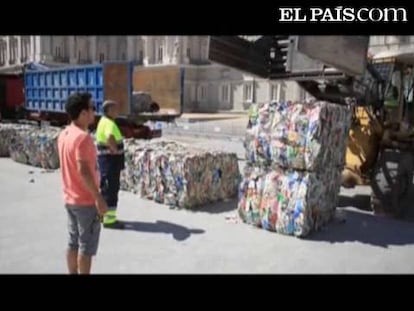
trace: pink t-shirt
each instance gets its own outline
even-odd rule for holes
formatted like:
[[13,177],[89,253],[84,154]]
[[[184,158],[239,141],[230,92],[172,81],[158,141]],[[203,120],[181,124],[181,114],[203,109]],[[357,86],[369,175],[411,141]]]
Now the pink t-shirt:
[[97,187],[99,186],[99,175],[97,165],[97,156],[96,149],[92,137],[86,132],[74,125],[69,125],[60,133],[58,140],[58,148],[64,197],[65,204],[85,206],[95,206],[95,199],[84,183],[80,174],[77,168],[77,161],[80,160],[87,162],[91,173],[96,183]]

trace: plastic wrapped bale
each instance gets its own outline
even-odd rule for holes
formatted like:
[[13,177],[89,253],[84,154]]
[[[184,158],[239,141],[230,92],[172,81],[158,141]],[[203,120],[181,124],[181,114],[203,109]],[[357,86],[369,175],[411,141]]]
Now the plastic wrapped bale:
[[133,191],[128,188],[128,181],[130,180],[129,176],[126,171],[126,167],[125,169],[121,171],[120,176],[120,190],[125,191],[131,191],[131,192]]
[[200,204],[203,204],[232,198],[237,196],[237,191],[240,180],[240,172],[239,172],[237,155],[233,153],[215,152],[209,153],[204,151],[204,154],[197,153],[193,156],[193,160],[194,168],[196,171],[197,175],[193,175],[187,174],[187,187],[192,184],[190,181],[192,176],[196,195],[200,195],[201,200]]
[[272,156],[270,146],[271,133],[272,129],[271,127],[273,121],[274,113],[273,109],[277,107],[273,104],[254,104],[250,107],[249,114],[249,120],[244,144],[246,152],[246,160],[252,163],[269,165],[272,160]]
[[149,173],[147,176],[149,177],[146,182],[144,180],[144,185],[147,185],[146,192],[147,198],[152,199],[159,203],[164,203],[165,193],[169,191],[166,182],[165,173],[169,168],[168,156],[166,150],[151,150],[149,153]]
[[[149,194],[154,193],[153,197],[155,201],[184,208],[191,208],[208,203],[233,197],[237,194],[237,183],[239,175],[236,155],[232,155],[221,153],[211,153],[205,150],[190,148],[180,145],[169,145],[166,149],[151,152],[150,171]],[[228,183],[224,188],[223,184],[224,182]]]
[[61,130],[59,128],[49,127],[44,128],[40,128],[32,129],[26,132],[20,132],[16,138],[16,142],[10,150],[11,157],[17,162],[47,169],[59,169],[59,160],[57,146],[57,139]]
[[11,124],[0,124],[0,157],[7,157],[10,155],[9,152],[9,148],[12,141],[13,141],[16,134],[16,130],[15,125]]
[[282,167],[310,171],[318,171],[324,167],[327,160],[336,167],[344,164],[347,140],[351,119],[351,110],[347,107],[320,101],[306,103],[288,102],[254,105],[250,112],[249,125],[247,130],[245,143],[246,153],[246,158],[248,162],[267,165],[276,164]]
[[267,172],[267,168],[260,167],[246,166],[244,172],[243,179],[240,184],[239,190],[238,207],[238,213],[240,217],[245,223],[257,226],[260,226],[262,221],[261,218],[260,210],[262,199],[264,180]]
[[31,125],[15,124],[0,124],[0,157],[9,157],[10,155],[10,149],[16,142],[16,138],[19,133],[23,132],[27,133],[28,130],[35,128],[35,127]]
[[134,189],[140,196],[164,204],[186,208],[191,208],[212,202],[236,196],[239,176],[237,155],[218,152],[209,152],[205,150],[192,148],[185,145],[172,142],[162,142],[142,143],[130,142],[126,143],[126,167],[122,183],[124,189]]
[[148,173],[148,169],[144,168],[148,165],[148,152],[145,148],[143,144],[136,140],[126,140],[124,144],[125,146],[125,168],[122,172],[121,177],[121,189],[135,193],[142,197],[146,196],[145,195],[145,190],[144,181]]
[[263,180],[263,188],[260,205],[261,223],[263,228],[283,234],[299,236],[304,237],[313,231],[328,223],[334,215],[340,187],[340,170],[327,170],[319,174],[310,172],[287,170],[283,170],[279,168],[274,168],[266,174]]
[[[160,175],[160,162],[159,157],[162,157],[165,151],[167,145],[172,146],[176,144],[172,142],[148,142],[130,139],[125,141],[125,163],[125,169],[122,176],[121,183],[122,188],[128,191],[132,191],[142,197],[149,199],[154,199],[154,196],[157,196],[156,191],[156,181],[157,177],[156,174]],[[163,201],[159,199],[158,201]]]
[[238,160],[237,155],[233,153],[217,152],[213,152],[213,160],[216,166],[212,173],[212,197],[219,200],[223,200],[235,197],[237,196],[239,186],[241,177],[239,169]]

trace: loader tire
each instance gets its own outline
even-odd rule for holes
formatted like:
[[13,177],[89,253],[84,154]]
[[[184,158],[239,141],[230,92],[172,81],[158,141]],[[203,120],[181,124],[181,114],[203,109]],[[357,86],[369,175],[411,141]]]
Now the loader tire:
[[372,192],[371,197],[371,209],[377,214],[383,214],[400,218],[404,216],[411,204],[412,196],[410,195],[412,191],[414,170],[414,157],[412,153],[398,150],[387,149],[380,152],[379,159],[376,164],[371,181]]

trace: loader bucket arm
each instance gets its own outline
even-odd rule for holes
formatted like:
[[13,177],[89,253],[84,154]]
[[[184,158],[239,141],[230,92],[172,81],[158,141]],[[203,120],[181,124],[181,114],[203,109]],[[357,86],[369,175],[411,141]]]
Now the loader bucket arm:
[[331,101],[343,104],[347,102],[346,98],[355,98],[358,104],[380,106],[380,75],[376,73],[374,68],[367,63],[367,55],[369,40],[369,36],[290,36],[276,35],[272,36],[261,36],[249,39],[238,36],[209,36],[208,55],[210,61],[234,68],[262,78],[274,80],[295,80],[308,92],[318,99]]
[[218,63],[265,78],[278,78],[283,79],[301,76],[328,75],[333,71],[351,76],[364,74],[366,67],[366,59],[369,40],[367,36],[291,36],[276,35],[272,36],[261,36],[250,41],[240,36],[209,36],[209,51],[208,56],[210,61]]

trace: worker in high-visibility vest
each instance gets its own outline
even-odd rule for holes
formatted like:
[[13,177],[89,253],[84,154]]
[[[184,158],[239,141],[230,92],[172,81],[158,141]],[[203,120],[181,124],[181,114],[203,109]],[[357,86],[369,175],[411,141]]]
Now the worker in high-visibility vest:
[[120,130],[115,121],[115,120],[119,114],[119,105],[114,101],[108,100],[103,103],[103,115],[98,124],[96,132],[96,136],[98,155],[98,161],[101,178],[100,186],[102,195],[104,198],[108,206],[108,212],[104,215],[103,224],[105,228],[114,228],[121,229],[124,227],[122,223],[117,220],[116,213],[118,201],[118,195],[120,188],[120,174],[124,167],[124,151],[123,138]]

